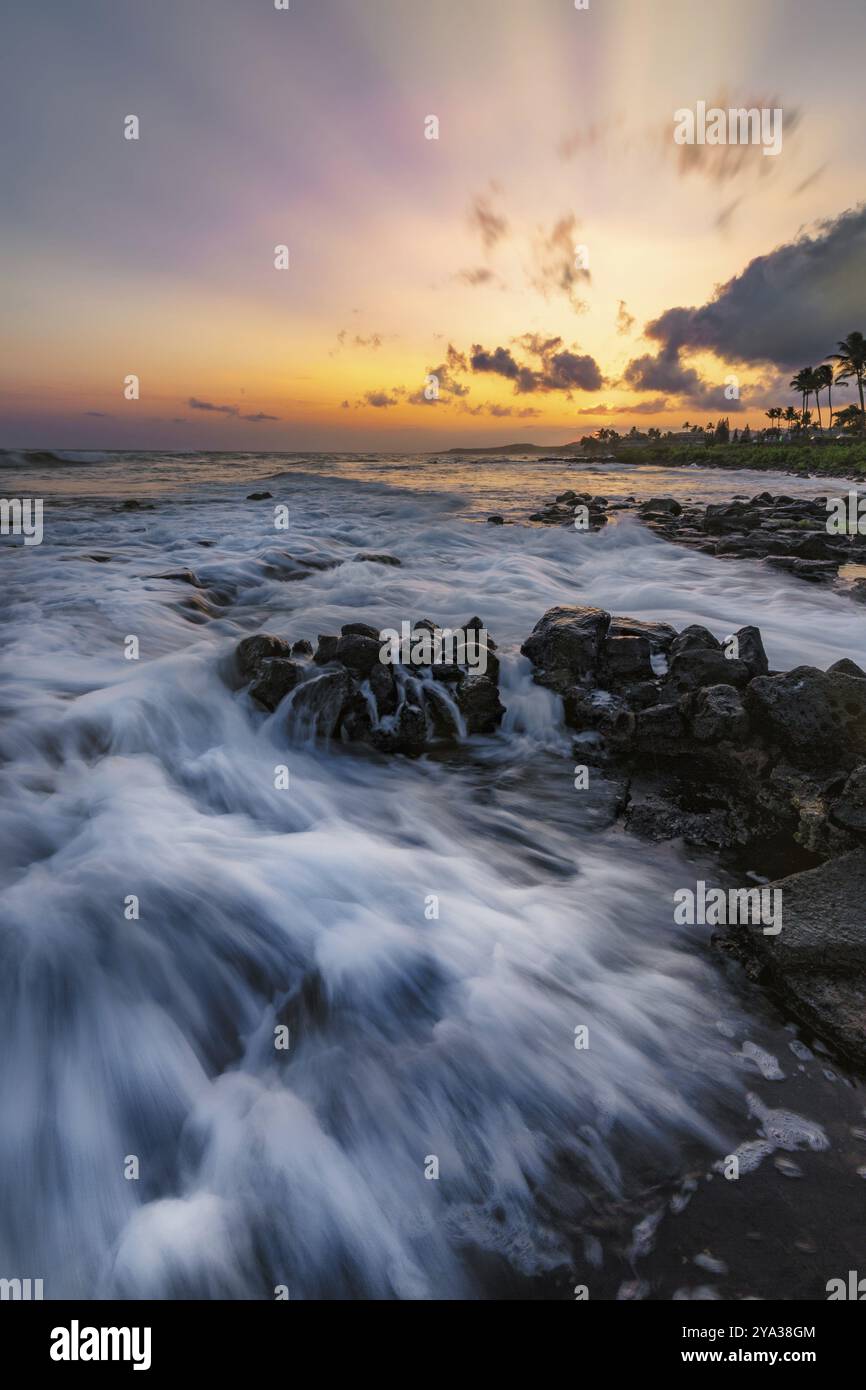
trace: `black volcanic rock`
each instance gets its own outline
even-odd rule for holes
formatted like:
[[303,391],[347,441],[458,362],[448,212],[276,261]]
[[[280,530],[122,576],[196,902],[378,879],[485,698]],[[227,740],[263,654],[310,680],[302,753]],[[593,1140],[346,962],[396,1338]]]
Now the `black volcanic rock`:
[[538,622],[529,638],[523,643],[521,650],[535,665],[547,670],[563,669],[574,675],[583,674],[597,667],[602,645],[610,624],[610,614],[598,608],[561,606],[549,609]]
[[256,678],[250,686],[250,694],[266,708],[271,711],[275,710],[285,696],[298,684],[302,674],[302,668],[295,662],[282,658],[267,658],[259,663]]
[[782,674],[760,677],[752,681],[747,692],[747,708],[779,744],[790,749],[802,765],[838,766],[852,768],[866,757],[866,683],[862,679],[837,672],[823,672],[805,665]]

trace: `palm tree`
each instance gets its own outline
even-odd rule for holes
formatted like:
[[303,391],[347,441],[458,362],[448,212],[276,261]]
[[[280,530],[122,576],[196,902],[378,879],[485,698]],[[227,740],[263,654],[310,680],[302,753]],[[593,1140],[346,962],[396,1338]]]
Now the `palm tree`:
[[823,379],[820,374],[821,369],[814,369],[810,368],[808,372],[808,379],[810,391],[815,396],[818,418],[818,428],[823,431],[819,393],[824,384]]
[[783,417],[787,425],[787,433],[790,434],[791,426],[797,419],[797,412],[795,408],[791,406],[785,408]]
[[837,383],[846,382],[853,376],[857,382],[860,402],[861,418],[861,433],[866,427],[866,411],[864,411],[864,375],[866,375],[866,340],[861,332],[850,332],[845,339],[838,342],[838,352],[829,355],[830,359],[838,364],[836,379]]
[[832,400],[833,368],[824,363],[815,370],[815,378],[819,383],[819,387],[826,387],[828,391],[828,402],[830,426],[832,429]]
[[811,392],[812,388],[810,382],[810,378],[812,374],[812,367],[802,369],[794,376],[790,382],[790,387],[801,395],[802,404],[801,409],[801,420],[805,415],[808,396]]
[[[765,416],[773,422],[780,421],[783,415],[783,411],[781,407],[773,407],[766,411],[765,412]],[[777,424],[773,431],[778,437],[781,432]]]

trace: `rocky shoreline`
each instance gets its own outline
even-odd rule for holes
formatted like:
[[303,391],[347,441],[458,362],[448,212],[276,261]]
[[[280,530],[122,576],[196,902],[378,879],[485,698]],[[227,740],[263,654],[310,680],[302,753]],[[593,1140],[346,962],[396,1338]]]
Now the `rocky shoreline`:
[[841,591],[858,601],[866,602],[866,576],[847,581],[840,579],[840,569],[849,564],[866,566],[866,534],[834,535],[828,531],[827,497],[797,498],[765,492],[750,498],[734,497],[730,502],[701,504],[660,496],[639,502],[633,497],[611,504],[606,497],[566,490],[527,519],[534,524],[575,527],[575,508],[583,508],[580,529],[596,531],[605,526],[613,513],[633,512],[639,520],[663,538],[721,558],[753,558],[768,567],[812,583],[837,583]]
[[[582,606],[559,606],[546,611],[520,649],[533,665],[533,680],[559,696],[577,767],[606,792],[607,823],[656,842],[675,839],[716,851],[758,851],[770,842],[787,842],[821,865],[775,882],[786,896],[786,929],[776,938],[745,927],[721,939],[750,970],[787,994],[795,1011],[859,1064],[866,1065],[866,935],[857,884],[866,884],[866,672],[844,657],[826,671],[804,665],[785,672],[770,671],[759,629],[746,626],[720,640],[702,626],[675,628]],[[383,662],[382,633],[360,622],[312,641],[262,634],[243,639],[235,651],[230,682],[264,712],[285,711],[289,736],[333,739],[383,755],[416,756],[457,744],[467,736],[495,734],[504,718],[496,645],[476,616],[463,626],[478,636],[484,671],[465,662]],[[437,631],[431,619],[414,623],[413,638]],[[838,921],[826,905],[838,902]]]

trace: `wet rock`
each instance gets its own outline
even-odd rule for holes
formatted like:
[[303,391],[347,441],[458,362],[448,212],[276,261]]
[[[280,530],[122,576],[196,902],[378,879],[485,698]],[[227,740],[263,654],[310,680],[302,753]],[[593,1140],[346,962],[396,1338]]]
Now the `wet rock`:
[[248,494],[246,500],[252,500],[257,501],[271,499],[273,494],[267,491],[261,491],[259,492],[255,492]]
[[608,635],[603,644],[602,661],[605,669],[616,679],[626,678],[643,679],[651,679],[653,675],[651,660],[651,648],[649,640],[643,636],[612,636]]
[[367,676],[376,664],[380,664],[379,657],[381,646],[378,636],[372,637],[355,633],[341,636],[336,645],[332,659],[338,662],[360,676]]
[[458,685],[456,699],[465,723],[468,734],[488,734],[496,731],[504,716],[505,710],[500,700],[498,690],[492,679],[485,675],[469,675]]
[[828,673],[837,673],[861,679],[866,679],[866,673],[855,663],[846,657],[832,664],[828,669]]
[[772,981],[785,993],[796,1014],[860,1065],[866,1065],[866,920],[862,905],[866,898],[866,849],[859,849],[815,868],[774,882],[770,887],[781,892],[782,930],[776,935],[764,935],[759,925],[742,928],[749,949],[766,968]]
[[610,623],[610,614],[598,608],[557,606],[548,610],[536,625],[530,637],[523,643],[521,650],[535,665],[545,670],[563,669],[572,674],[582,674],[594,670],[598,663],[602,645]]
[[856,768],[847,778],[841,797],[831,803],[830,814],[835,823],[859,836],[866,834],[866,763]]
[[248,681],[255,677],[262,661],[268,658],[288,658],[290,654],[289,644],[282,638],[268,634],[260,634],[243,639],[238,645],[235,655],[238,670],[242,679]]
[[667,651],[678,636],[676,630],[671,625],[661,622],[655,622],[617,615],[611,618],[607,633],[609,639],[620,637],[641,637],[647,640],[653,650]]
[[398,693],[393,668],[380,662],[370,670],[368,680],[371,691],[376,702],[377,710],[380,717],[388,716],[395,713],[398,705]]
[[291,644],[291,655],[299,657],[311,657],[313,654],[313,648],[311,642],[306,639],[301,639]]
[[640,745],[652,747],[658,743],[681,739],[686,731],[686,723],[681,709],[678,704],[665,703],[640,711],[636,718],[636,739]]
[[367,637],[380,642],[380,630],[369,624],[358,622],[342,625],[341,630],[342,636],[350,636],[354,635]]
[[285,696],[296,686],[302,675],[302,668],[293,661],[282,658],[266,658],[259,664],[256,678],[250,687],[250,694],[269,711],[275,710]]
[[402,565],[402,561],[396,557],[383,553],[359,552],[354,556],[354,560],[360,562],[376,563],[387,566],[398,567]]
[[699,690],[695,696],[690,716],[691,731],[700,742],[718,742],[724,740],[739,743],[747,737],[749,730],[749,720],[740,692],[732,686],[721,684]]
[[726,656],[723,651],[694,648],[680,651],[671,658],[667,680],[664,691],[670,699],[706,686],[724,684],[745,687],[751,679],[751,672],[744,661]]
[[866,758],[866,684],[861,679],[837,672],[825,672],[806,666],[800,666],[786,673],[756,678],[749,686],[746,699],[748,710],[781,746],[789,749],[803,765],[821,764],[826,767],[846,767],[851,769]]
[[320,665],[327,664],[334,660],[337,647],[340,639],[337,635],[327,634],[319,634],[317,647],[313,659],[316,664]]
[[721,651],[721,643],[704,627],[700,625],[690,625],[681,631],[675,638],[670,647],[670,657],[674,657],[685,651],[704,650]]
[[769,665],[759,629],[753,626],[746,626],[739,629],[734,635],[737,640],[739,659],[745,663],[753,677],[767,674],[769,670]]
[[158,578],[171,580],[188,584],[193,587],[200,588],[205,587],[195,573],[187,568],[175,571],[163,572],[148,577]]
[[497,525],[504,525],[504,519],[500,514],[495,514],[487,517],[488,524]]
[[332,738],[338,730],[343,712],[354,693],[353,683],[347,670],[335,669],[316,676],[297,686],[293,696],[290,713],[291,725],[303,732],[310,732],[324,738]]
[[834,578],[839,566],[836,561],[822,561],[794,558],[786,556],[771,556],[763,561],[767,566],[784,571],[808,582],[825,582]]
[[640,504],[639,510],[642,514],[655,513],[673,517],[678,516],[682,513],[683,509],[681,505],[676,499],[668,497],[652,498]]
[[391,728],[373,730],[369,742],[379,752],[391,754],[402,754],[408,756],[418,756],[425,751],[428,739],[426,717],[420,706],[406,702],[401,707],[395,723]]

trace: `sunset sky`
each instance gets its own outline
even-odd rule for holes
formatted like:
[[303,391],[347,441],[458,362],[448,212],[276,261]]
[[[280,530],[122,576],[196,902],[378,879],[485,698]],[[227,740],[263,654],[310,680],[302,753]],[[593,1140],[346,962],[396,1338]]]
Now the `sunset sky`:
[[[737,412],[722,390],[731,371],[741,379],[739,424],[762,422],[766,405],[795,403],[786,384],[794,369],[817,362],[850,330],[866,330],[866,162],[862,134],[866,6],[862,0],[705,0],[595,0],[582,12],[569,0],[293,0],[287,12],[267,0],[8,0],[2,63],[4,312],[0,447],[399,450],[576,438],[605,424],[674,427]],[[673,138],[675,109],[707,105],[781,107],[784,148],[774,159],[755,146],[678,147]],[[427,373],[438,373],[440,400],[423,399]],[[140,400],[123,399],[126,375],[140,377]],[[139,116],[140,140],[123,139],[126,115]],[[290,269],[274,269],[274,247],[289,246]],[[439,119],[439,140],[424,138],[429,115]],[[576,268],[575,246],[586,246],[588,269]]]

